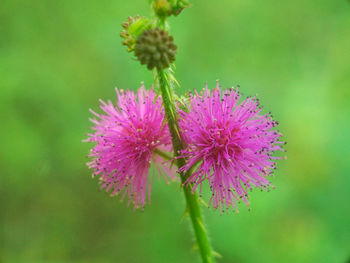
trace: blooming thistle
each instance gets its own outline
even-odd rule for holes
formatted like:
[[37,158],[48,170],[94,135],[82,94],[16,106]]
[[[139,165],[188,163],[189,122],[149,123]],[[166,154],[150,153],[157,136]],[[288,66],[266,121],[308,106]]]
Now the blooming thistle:
[[247,190],[255,186],[260,189],[267,189],[270,184],[266,177],[271,174],[276,165],[275,160],[282,158],[272,156],[274,151],[283,151],[280,145],[285,143],[278,141],[282,134],[272,128],[279,124],[271,118],[271,114],[260,114],[259,100],[254,97],[248,97],[242,103],[238,102],[241,96],[236,88],[222,91],[219,85],[212,92],[207,88],[199,94],[191,95],[188,103],[189,111],[179,110],[180,124],[184,139],[188,146],[182,153],[180,157],[188,159],[186,165],[179,169],[179,172],[188,172],[191,168],[195,169],[184,184],[193,184],[193,192],[200,184],[200,193],[202,189],[202,184],[207,178],[212,192],[209,204],[216,208],[222,209],[231,207],[237,211],[237,203],[242,198],[249,208]]
[[94,169],[93,177],[100,175],[101,189],[106,188],[106,191],[112,191],[111,196],[123,193],[122,200],[127,196],[130,202],[134,202],[134,208],[144,207],[148,195],[148,203],[150,203],[151,184],[150,180],[149,171],[151,160],[160,174],[164,176],[164,171],[172,178],[172,174],[160,155],[166,151],[171,151],[171,138],[166,124],[164,121],[164,111],[162,107],[162,102],[160,97],[157,98],[153,90],[148,91],[142,86],[136,94],[131,91],[125,92],[116,90],[118,101],[116,107],[109,100],[107,104],[101,100],[101,108],[106,114],[98,114],[91,110],[91,112],[100,120],[94,119],[90,119],[94,124],[95,133],[89,135],[87,141],[96,143],[89,156],[95,158],[88,165],[90,169]]

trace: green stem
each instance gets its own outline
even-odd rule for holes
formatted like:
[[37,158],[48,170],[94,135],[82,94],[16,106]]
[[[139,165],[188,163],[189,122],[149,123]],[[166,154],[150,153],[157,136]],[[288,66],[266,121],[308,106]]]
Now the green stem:
[[[207,232],[205,228],[203,218],[200,210],[200,206],[198,197],[196,193],[192,193],[192,186],[188,185],[183,187],[188,209],[197,241],[203,263],[214,263],[213,255],[210,244]],[[168,123],[169,129],[171,134],[173,147],[175,156],[178,157],[181,151],[184,147],[180,134],[176,110],[173,99],[172,90],[170,84],[168,72],[164,70],[157,70],[158,75],[160,90],[162,95],[165,112]],[[185,158],[177,158],[176,162],[179,168],[186,164]],[[187,179],[189,175],[181,173],[180,176],[183,185]]]
[[170,161],[171,160],[174,158],[168,154],[167,153],[160,150],[156,148],[153,152],[166,160]]

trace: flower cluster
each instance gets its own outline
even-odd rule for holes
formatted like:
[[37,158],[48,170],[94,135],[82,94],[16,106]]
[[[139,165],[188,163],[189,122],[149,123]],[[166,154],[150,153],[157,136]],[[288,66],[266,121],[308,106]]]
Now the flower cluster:
[[100,180],[102,184],[101,188],[105,188],[114,195],[123,192],[123,199],[126,195],[129,200],[133,202],[135,208],[140,207],[144,207],[147,197],[150,203],[151,182],[150,181],[149,171],[151,160],[160,174],[164,175],[164,171],[172,178],[171,170],[158,153],[162,153],[165,151],[171,151],[171,140],[167,124],[164,121],[164,113],[161,98],[156,96],[153,90],[148,91],[142,86],[136,94],[131,91],[125,92],[116,90],[118,98],[116,107],[110,101],[106,104],[103,100],[100,107],[106,114],[99,114],[91,111],[97,118],[91,120],[94,124],[95,133],[88,135],[89,137],[87,141],[96,143],[89,156],[95,159],[88,163],[89,168],[94,169],[94,176],[100,175]]
[[[186,147],[180,154],[179,158],[186,158],[186,165],[177,170],[184,174],[191,170],[185,184],[192,185],[193,193],[199,186],[202,193],[202,182],[208,182],[212,195],[209,204],[221,210],[232,208],[237,211],[237,203],[241,199],[249,206],[248,193],[254,186],[262,190],[267,189],[271,185],[267,178],[276,167],[276,160],[282,158],[273,156],[274,151],[283,151],[281,146],[284,142],[279,141],[281,134],[273,128],[278,124],[270,114],[262,114],[258,99],[250,96],[239,103],[241,96],[236,88],[222,91],[219,85],[211,91],[207,87],[200,93],[191,94],[185,108],[178,109],[180,130]],[[94,169],[94,175],[100,175],[101,187],[112,191],[112,195],[121,193],[134,203],[134,207],[144,207],[148,195],[149,201],[151,188],[149,172],[151,160],[155,165],[161,175],[165,173],[172,178],[173,174],[164,159],[165,153],[171,151],[171,139],[168,128],[164,120],[164,111],[160,97],[157,98],[153,90],[148,91],[142,86],[136,95],[132,92],[121,92],[117,90],[118,102],[115,107],[111,102],[106,103],[102,101],[101,109],[107,114],[92,113],[99,119],[93,119],[95,133],[89,135],[88,141],[97,143],[89,156],[95,158],[88,164],[90,169]]]
[[273,152],[282,150],[281,146],[282,142],[278,141],[281,135],[278,131],[271,129],[278,124],[270,114],[262,114],[258,99],[254,97],[249,97],[239,103],[241,96],[236,88],[222,91],[219,85],[212,92],[207,88],[199,94],[191,95],[188,106],[189,111],[180,110],[179,114],[181,118],[180,123],[184,139],[188,146],[182,153],[180,157],[188,160],[186,165],[180,168],[180,172],[186,172],[193,168],[194,170],[187,179],[186,184],[192,184],[194,192],[199,185],[202,192],[202,183],[207,180],[212,191],[212,195],[209,204],[216,208],[222,209],[231,207],[237,209],[237,203],[241,198],[249,206],[247,190],[255,186],[261,189],[266,189],[270,184],[266,177],[271,174],[276,165],[275,160],[281,157],[273,157]]

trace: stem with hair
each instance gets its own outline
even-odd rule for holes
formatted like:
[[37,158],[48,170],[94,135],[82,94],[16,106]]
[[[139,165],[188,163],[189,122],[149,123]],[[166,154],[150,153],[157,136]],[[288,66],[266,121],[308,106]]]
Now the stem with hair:
[[[186,186],[184,184],[188,177],[188,174],[181,173],[180,175],[187,204],[187,210],[189,213],[199,249],[203,263],[213,263],[214,261],[213,256],[207,232],[205,228],[199,202],[198,195],[192,191],[192,187],[190,184]],[[168,70],[157,70],[157,74],[164,107],[167,120],[172,139],[173,148],[175,157],[179,157],[180,152],[185,148],[181,138],[176,110],[173,97],[173,92]],[[180,168],[186,164],[186,160],[183,158],[177,158],[176,160],[178,168]]]

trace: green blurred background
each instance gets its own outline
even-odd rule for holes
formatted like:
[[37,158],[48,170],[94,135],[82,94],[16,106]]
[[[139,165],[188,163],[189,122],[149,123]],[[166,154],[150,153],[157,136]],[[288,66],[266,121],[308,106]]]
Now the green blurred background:
[[[129,15],[150,15],[147,0],[113,1],[67,1],[33,1],[1,0],[0,5],[0,163],[1,170],[0,199],[0,262],[86,262],[151,263],[200,262],[197,252],[191,249],[194,241],[188,219],[180,221],[185,207],[184,198],[178,184],[167,185],[161,180],[155,180],[152,196],[152,204],[143,211],[134,211],[99,189],[98,185],[85,165],[91,145],[82,142],[90,128],[88,108],[98,109],[98,99],[116,99],[114,88],[137,89],[143,80],[149,88],[152,83],[152,75],[126,52],[119,36],[120,24]],[[348,1],[316,0],[304,1],[244,0],[202,1],[192,0],[193,6],[182,13],[179,17],[170,19],[172,33],[179,48],[176,64],[176,74],[181,86],[180,95],[193,88],[201,89],[207,81],[212,88],[218,78],[224,87],[240,84],[244,95],[258,95],[266,111],[272,111],[287,141],[288,160],[280,162],[272,183],[278,187],[269,193],[254,191],[251,197],[251,212],[241,203],[239,214],[220,215],[218,211],[203,209],[214,248],[224,257],[217,262],[348,262],[350,255],[350,186],[349,171],[350,143],[349,138],[350,116],[350,5]]]

